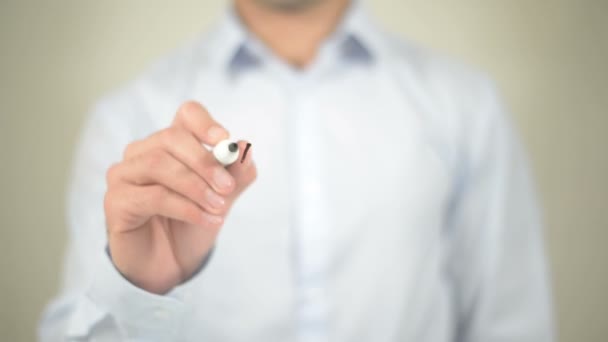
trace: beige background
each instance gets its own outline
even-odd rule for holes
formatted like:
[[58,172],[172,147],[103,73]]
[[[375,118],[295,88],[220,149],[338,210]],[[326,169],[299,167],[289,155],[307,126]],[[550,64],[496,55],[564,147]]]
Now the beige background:
[[[607,119],[608,97],[608,1],[435,1],[369,0],[370,9],[389,27],[401,34],[484,69],[497,80],[513,112],[532,159],[545,209],[548,247],[552,265],[558,327],[562,341],[608,341],[608,252],[604,245],[608,240],[608,207],[605,203],[608,187]],[[209,26],[225,6],[225,1],[78,0],[36,1],[2,0],[0,4],[0,191],[0,339],[4,341],[30,341],[35,339],[35,328],[40,310],[57,288],[60,259],[66,236],[64,224],[64,189],[74,141],[88,106],[102,94],[134,76],[157,57]]]

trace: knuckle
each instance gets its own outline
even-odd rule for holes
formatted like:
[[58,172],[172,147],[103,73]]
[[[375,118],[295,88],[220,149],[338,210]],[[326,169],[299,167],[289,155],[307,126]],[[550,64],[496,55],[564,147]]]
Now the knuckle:
[[165,153],[160,150],[155,150],[150,152],[146,158],[146,163],[148,167],[152,170],[157,169],[161,167],[165,164],[166,164],[166,157]]
[[111,212],[113,211],[114,205],[113,197],[109,191],[105,193],[104,198],[104,210],[106,214],[106,215]]
[[189,100],[181,104],[178,110],[178,115],[182,117],[184,119],[188,119],[191,115],[204,109],[201,104],[197,102],[192,100]]
[[112,224],[118,219],[116,218],[121,216],[120,211],[120,196],[115,196],[113,192],[109,191],[104,195],[104,199],[103,203],[104,207],[104,211],[106,222],[107,228],[110,229],[116,225]]
[[106,170],[106,181],[108,185],[111,184],[115,183],[118,179],[118,175],[120,164],[117,163],[112,165]]
[[196,110],[202,108],[201,104],[199,102],[192,100],[185,100],[180,106],[180,111],[189,111]]
[[123,152],[123,159],[127,159],[131,157],[135,152],[136,149],[140,142],[136,140],[132,142],[126,146]]
[[177,138],[177,132],[172,128],[168,128],[163,130],[159,133],[159,137],[162,145],[166,146],[170,146],[174,143]]

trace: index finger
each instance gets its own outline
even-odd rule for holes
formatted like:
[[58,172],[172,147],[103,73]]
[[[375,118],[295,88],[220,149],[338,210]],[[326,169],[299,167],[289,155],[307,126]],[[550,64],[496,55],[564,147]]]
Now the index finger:
[[180,127],[193,134],[198,141],[211,146],[216,145],[219,141],[229,138],[229,132],[214,120],[205,108],[199,103],[195,101],[187,101],[180,106],[177,112],[172,125]]

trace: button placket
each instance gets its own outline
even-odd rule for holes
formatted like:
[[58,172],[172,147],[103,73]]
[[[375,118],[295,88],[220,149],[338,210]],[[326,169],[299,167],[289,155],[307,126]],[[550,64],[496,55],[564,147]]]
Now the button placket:
[[298,327],[300,340],[305,341],[322,341],[327,339],[328,331],[329,308],[325,292],[326,272],[328,260],[328,219],[324,204],[323,177],[322,166],[323,141],[320,132],[320,113],[314,106],[314,88],[310,87],[311,75],[307,75],[291,84],[292,106],[290,132],[292,143],[292,160],[294,179],[292,189],[294,218],[293,225],[293,244],[295,251],[294,263],[297,288],[296,293]]

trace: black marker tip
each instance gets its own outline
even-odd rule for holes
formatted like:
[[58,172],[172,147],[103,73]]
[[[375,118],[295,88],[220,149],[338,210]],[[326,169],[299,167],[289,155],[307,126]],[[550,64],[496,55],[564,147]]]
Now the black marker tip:
[[236,142],[235,144],[234,142],[229,144],[228,149],[231,152],[236,152],[238,150],[238,146]]
[[250,149],[251,145],[251,143],[247,143],[247,144],[244,151],[241,159],[241,163],[243,163],[245,159],[249,149]]

